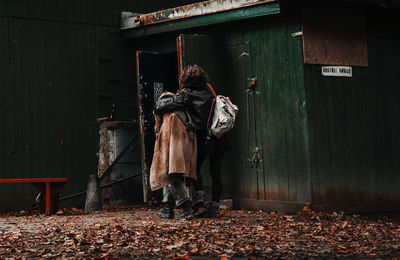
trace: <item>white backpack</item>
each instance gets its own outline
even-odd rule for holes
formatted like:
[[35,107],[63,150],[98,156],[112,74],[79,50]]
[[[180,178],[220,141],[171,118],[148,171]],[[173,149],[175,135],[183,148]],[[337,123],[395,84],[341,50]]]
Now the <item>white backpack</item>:
[[[212,135],[218,138],[220,138],[230,130],[233,128],[238,110],[238,107],[231,102],[229,98],[221,95],[217,95],[211,85],[207,84],[214,96],[212,105],[207,124],[207,127]],[[210,124],[211,119],[211,126]]]

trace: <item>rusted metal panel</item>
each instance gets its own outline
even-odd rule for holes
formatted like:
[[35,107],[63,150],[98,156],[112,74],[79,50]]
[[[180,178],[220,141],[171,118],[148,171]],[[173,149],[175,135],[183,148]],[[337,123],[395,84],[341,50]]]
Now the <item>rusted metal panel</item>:
[[[100,136],[99,158],[98,171],[98,177],[101,178],[106,169],[109,167],[118,155],[118,151],[120,151],[122,147],[117,146],[116,143],[121,141],[117,137],[121,136],[120,129],[129,129],[132,131],[136,131],[137,126],[136,121],[106,121],[101,123],[99,132]],[[129,140],[124,140],[128,143],[129,143]],[[123,160],[124,158],[120,159]]]
[[[136,138],[137,134],[137,123],[135,119],[134,121],[105,121],[101,123],[99,132],[100,136],[100,140],[98,168],[98,176],[102,181],[102,186],[130,176],[135,172],[139,172],[141,168],[140,161],[140,148]],[[125,181],[112,187],[103,189],[103,206],[130,204],[141,202],[142,194],[141,195],[142,185],[140,177],[136,177]],[[105,174],[106,169],[108,173]]]
[[146,14],[139,14],[134,17],[130,17],[126,18],[121,21],[121,29],[127,29],[170,21],[204,15],[228,11],[246,7],[268,3],[277,1],[275,0],[212,0],[203,2],[162,10]]
[[352,66],[368,66],[367,46],[366,35],[366,26],[365,17],[363,11],[354,9],[332,8],[314,8],[303,8],[302,15],[303,47],[304,57],[304,63],[309,64],[343,65]]
[[228,23],[243,20],[252,19],[254,18],[280,14],[281,12],[280,4],[277,2],[261,5],[255,5],[244,8],[240,8],[228,11],[215,13],[207,15],[196,16],[186,19],[175,20],[167,23],[157,23],[150,26],[142,26],[130,29],[131,30],[122,30],[123,37],[128,38],[135,38],[169,32],[185,30],[224,23]]

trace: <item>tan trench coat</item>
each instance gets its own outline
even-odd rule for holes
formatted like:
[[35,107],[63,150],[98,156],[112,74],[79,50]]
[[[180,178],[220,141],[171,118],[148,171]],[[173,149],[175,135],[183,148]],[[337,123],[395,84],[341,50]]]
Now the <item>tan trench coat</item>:
[[197,145],[196,136],[189,137],[185,126],[176,113],[169,113],[161,116],[155,116],[156,123],[155,126],[156,138],[153,159],[150,171],[150,184],[151,190],[156,190],[162,188],[167,185],[172,183],[172,179],[168,176],[172,173],[177,173],[189,178],[197,179],[196,167],[197,157]]

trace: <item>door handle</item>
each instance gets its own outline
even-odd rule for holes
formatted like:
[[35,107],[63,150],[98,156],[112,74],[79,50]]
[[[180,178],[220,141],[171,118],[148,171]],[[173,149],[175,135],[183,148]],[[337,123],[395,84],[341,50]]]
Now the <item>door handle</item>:
[[254,152],[253,159],[252,157],[252,161],[255,165],[257,169],[261,163],[261,158],[259,148],[256,148]]

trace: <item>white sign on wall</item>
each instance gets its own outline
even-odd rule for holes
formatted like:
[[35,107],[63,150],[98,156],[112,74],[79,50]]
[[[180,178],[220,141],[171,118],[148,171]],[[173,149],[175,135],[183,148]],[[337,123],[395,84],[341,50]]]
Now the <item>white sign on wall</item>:
[[352,77],[352,67],[346,66],[322,66],[322,75],[325,76],[329,76],[346,77]]

